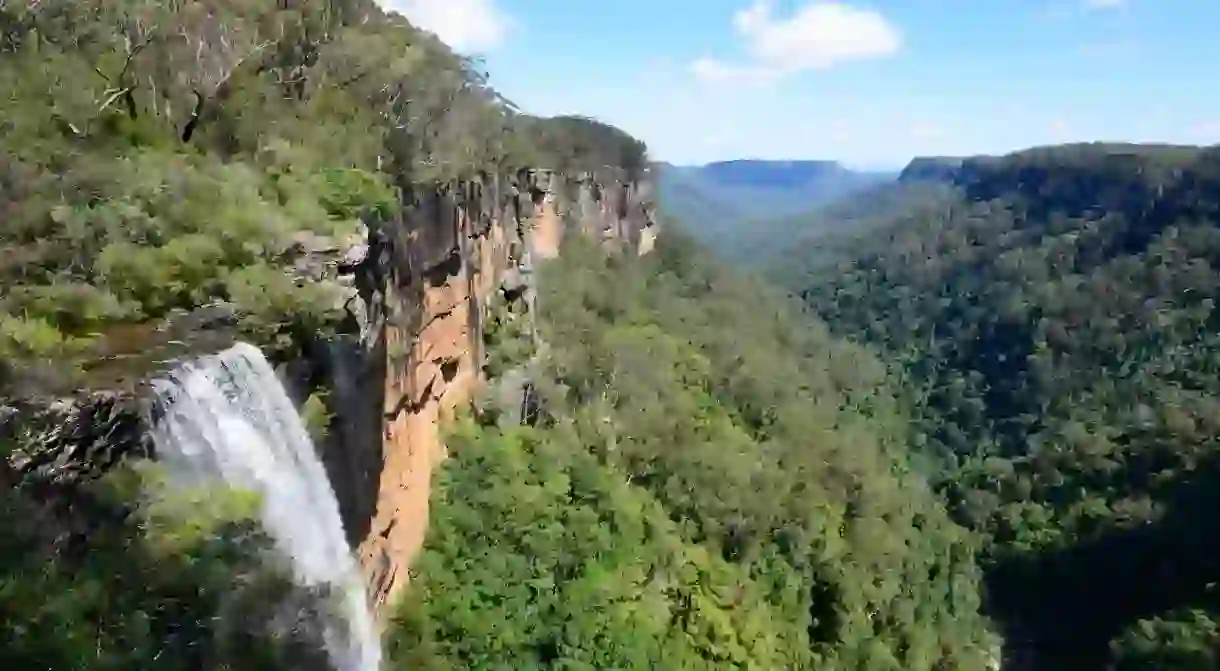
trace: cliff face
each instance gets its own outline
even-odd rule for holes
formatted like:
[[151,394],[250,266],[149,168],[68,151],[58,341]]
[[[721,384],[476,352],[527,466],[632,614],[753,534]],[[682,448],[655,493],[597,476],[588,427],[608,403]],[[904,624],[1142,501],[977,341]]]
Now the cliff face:
[[327,362],[336,420],[323,455],[342,506],[345,524],[365,571],[371,596],[381,606],[407,583],[408,567],[423,541],[427,523],[431,473],[445,454],[440,428],[442,421],[470,399],[481,383],[483,320],[498,291],[511,296],[530,291],[533,262],[558,255],[563,236],[576,231],[599,237],[605,245],[633,253],[647,253],[655,236],[648,183],[589,176],[568,177],[544,171],[526,171],[514,176],[490,176],[478,181],[465,182],[415,198],[399,220],[371,233],[369,253],[357,272],[360,304],[352,309],[360,340],[329,348]]

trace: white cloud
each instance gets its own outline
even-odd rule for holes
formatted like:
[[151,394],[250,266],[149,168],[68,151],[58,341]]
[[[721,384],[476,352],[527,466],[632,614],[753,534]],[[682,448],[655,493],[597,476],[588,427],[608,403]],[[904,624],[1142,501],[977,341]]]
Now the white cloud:
[[767,68],[757,66],[728,64],[711,57],[701,57],[691,63],[690,70],[699,80],[711,83],[740,84],[764,84],[772,82],[777,78],[777,73]]
[[768,0],[757,0],[755,4],[734,16],[734,25],[749,42],[749,48],[756,60],[765,65],[781,71],[827,68],[846,61],[885,56],[895,53],[901,47],[901,37],[897,29],[876,11],[855,8],[838,2],[815,2],[799,10],[787,20],[777,20],[772,17]]
[[495,48],[503,42],[510,23],[509,18],[496,5],[494,0],[381,0],[387,9],[401,13],[418,26],[434,33],[455,50],[461,52],[485,51]]
[[787,18],[775,17],[770,0],[755,0],[754,4],[735,13],[732,26],[743,39],[751,61],[748,65],[728,65],[705,57],[691,66],[694,73],[703,79],[722,80],[727,72],[738,78],[774,77],[807,70],[826,69],[849,61],[883,57],[896,53],[902,46],[901,32],[878,12],[832,1],[810,2]]

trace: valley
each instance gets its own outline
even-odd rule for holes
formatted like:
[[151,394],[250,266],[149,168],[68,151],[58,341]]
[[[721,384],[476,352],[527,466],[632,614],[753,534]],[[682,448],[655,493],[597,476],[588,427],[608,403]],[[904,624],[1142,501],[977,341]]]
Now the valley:
[[[1199,147],[1081,144],[1038,148],[998,157],[917,161],[897,180],[862,201],[851,197],[761,234],[780,236],[772,256],[752,259],[750,264],[795,293],[835,333],[870,347],[886,360],[912,414],[911,441],[955,520],[980,537],[985,610],[1005,629],[1010,668],[1208,668],[1213,662],[1216,564],[1210,498],[1215,488],[1216,318],[1217,152]],[[823,220],[837,221],[838,233],[819,233]]]
[[[1220,667],[1220,550],[1214,514],[1220,490],[1220,148],[1163,144],[1064,143],[987,156],[914,158],[902,172],[856,170],[836,161],[747,159],[675,164],[630,131],[590,116],[525,112],[495,88],[481,58],[446,41],[492,33],[454,33],[415,5],[367,0],[159,2],[0,2],[0,253],[0,665],[7,669],[93,670],[815,669],[819,671],[1196,671]],[[570,83],[561,57],[526,75],[498,63],[500,80]],[[565,35],[540,28],[520,41],[539,51]],[[739,31],[774,20],[762,4],[736,23]],[[575,31],[586,25],[555,9],[539,17]],[[598,26],[638,17],[613,6]]]
[[897,175],[885,172],[853,170],[832,161],[791,161],[737,160],[690,167],[656,163],[653,167],[658,185],[658,200],[663,203],[667,216],[682,223],[703,242],[722,255],[731,255],[733,260],[756,258],[761,251],[754,246],[769,238],[765,231],[775,228],[777,222],[801,217],[811,212],[892,181]]

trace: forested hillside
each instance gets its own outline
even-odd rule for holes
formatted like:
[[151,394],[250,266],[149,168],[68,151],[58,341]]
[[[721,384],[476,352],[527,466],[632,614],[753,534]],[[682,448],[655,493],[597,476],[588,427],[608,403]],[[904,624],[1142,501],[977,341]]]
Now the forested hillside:
[[1220,253],[1220,151],[1185,147],[1088,145],[1039,148],[1004,157],[928,162],[906,178],[949,178],[956,195],[871,224],[865,234],[791,251],[772,270],[779,280],[798,292],[837,332],[877,347],[907,387],[917,444],[955,518],[988,539],[985,563],[989,610],[1003,623],[1014,668],[1214,668],[1220,658],[1215,583],[1220,577],[1220,552],[1216,524],[1220,415],[1220,314],[1216,310]]
[[498,427],[494,417],[478,416],[457,427],[410,600],[400,613],[394,655],[415,668],[540,668],[985,669],[996,650],[978,610],[978,578],[971,544],[906,460],[905,419],[886,386],[883,366],[865,351],[839,341],[767,287],[727,271],[688,240],[667,236],[650,257],[609,257],[578,239],[543,271],[539,301],[546,364],[536,384],[541,412],[529,427]]
[[292,284],[284,273],[315,240],[342,240],[358,231],[361,216],[385,216],[430,185],[458,177],[529,167],[592,171],[608,164],[639,171],[645,161],[642,144],[610,128],[579,118],[544,120],[518,114],[500,100],[474,62],[457,57],[442,43],[367,0],[280,3],[273,7],[261,2],[73,2],[57,1],[0,6],[0,86],[8,93],[0,105],[0,204],[4,209],[0,278],[8,289],[0,299],[0,383],[21,373],[27,383],[80,372],[76,363],[93,359],[102,333],[115,324],[142,322],[221,298],[238,306],[244,329],[264,341],[288,331],[327,329],[339,316],[317,286]]
[[[298,591],[286,566],[274,559],[249,497],[164,487],[155,468],[86,472],[28,460],[43,439],[78,430],[80,442],[106,443],[99,426],[56,426],[53,414],[13,419],[33,407],[53,407],[60,394],[142,379],[156,360],[184,354],[144,351],[143,343],[177,315],[221,305],[240,336],[283,362],[344,326],[344,305],[308,265],[311,252],[356,242],[445,181],[526,168],[553,168],[574,172],[612,166],[638,172],[647,158],[643,144],[613,128],[582,118],[542,119],[522,115],[498,97],[474,62],[457,56],[435,38],[367,0],[261,1],[47,0],[0,3],[0,285],[0,666],[16,669],[327,669],[311,615],[324,595]],[[103,394],[96,408],[101,423],[113,407]],[[322,402],[305,406],[326,415]]]
[[738,263],[767,274],[776,269],[800,268],[804,272],[823,264],[840,262],[844,253],[851,254],[851,241],[870,234],[874,229],[893,227],[896,219],[916,219],[933,215],[958,196],[952,187],[940,181],[912,179],[877,184],[855,194],[792,216],[774,218],[747,223],[748,232],[741,232],[733,239],[735,248],[730,258]]

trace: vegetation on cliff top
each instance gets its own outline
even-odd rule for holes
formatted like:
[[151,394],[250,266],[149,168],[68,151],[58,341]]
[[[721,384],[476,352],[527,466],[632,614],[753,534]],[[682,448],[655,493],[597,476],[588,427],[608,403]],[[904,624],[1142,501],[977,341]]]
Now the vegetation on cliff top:
[[334,244],[350,243],[365,223],[394,219],[406,194],[449,180],[532,167],[597,170],[608,164],[632,169],[644,162],[644,146],[610,127],[580,118],[542,119],[521,115],[498,97],[475,62],[455,55],[441,42],[367,0],[194,2],[45,0],[0,5],[0,129],[4,151],[0,153],[0,284],[0,386],[25,371],[24,382],[64,372],[65,362],[90,363],[90,353],[113,325],[159,319],[168,312],[225,300],[239,309],[247,336],[261,343],[331,328],[342,315],[332,292],[314,278],[293,276],[294,264],[322,239]]

